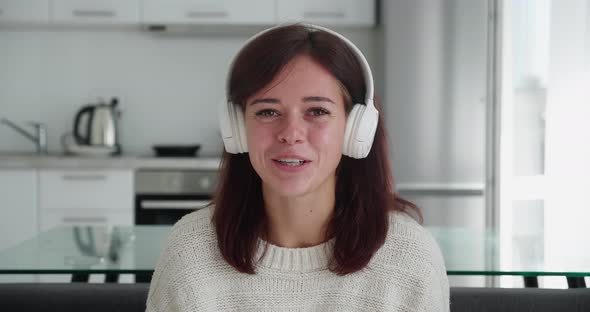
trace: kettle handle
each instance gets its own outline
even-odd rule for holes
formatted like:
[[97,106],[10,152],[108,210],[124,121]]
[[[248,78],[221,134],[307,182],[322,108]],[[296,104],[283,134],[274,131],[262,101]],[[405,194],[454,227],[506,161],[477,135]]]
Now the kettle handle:
[[82,135],[79,131],[79,124],[82,117],[82,115],[86,113],[91,114],[89,118],[90,119],[94,108],[95,107],[91,105],[87,105],[78,111],[75,117],[75,119],[73,127],[73,133],[75,140],[78,144],[89,144],[90,139],[89,137],[90,133],[89,129],[90,125],[90,121],[89,119],[87,123],[87,131],[85,136]]

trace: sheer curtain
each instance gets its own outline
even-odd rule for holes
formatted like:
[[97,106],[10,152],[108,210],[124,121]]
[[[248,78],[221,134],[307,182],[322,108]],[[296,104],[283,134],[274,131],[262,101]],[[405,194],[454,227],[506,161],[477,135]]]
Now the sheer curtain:
[[[582,263],[590,263],[590,236],[587,229],[590,223],[590,120],[590,0],[512,0],[504,2],[502,13],[504,21],[502,55],[502,82],[500,160],[500,224],[503,241],[500,259],[504,265],[518,266],[519,261],[536,259],[540,265],[559,266],[563,258],[568,256]],[[566,287],[565,278],[542,278],[540,287]],[[514,286],[516,279],[502,278],[500,286]]]
[[547,91],[545,164],[546,170],[545,244],[545,262],[552,264],[559,263],[560,259],[568,255],[580,264],[590,264],[590,235],[588,231],[590,224],[590,85],[590,0],[553,0],[551,9],[549,63],[549,78]]

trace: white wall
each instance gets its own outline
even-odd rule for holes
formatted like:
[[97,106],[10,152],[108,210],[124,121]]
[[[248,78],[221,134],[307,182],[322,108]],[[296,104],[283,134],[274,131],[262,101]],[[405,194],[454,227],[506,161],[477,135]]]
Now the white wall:
[[[48,142],[50,152],[61,152],[60,137],[64,133],[71,130],[75,113],[82,105],[96,100],[97,96],[119,96],[122,112],[120,139],[125,153],[142,155],[151,154],[151,144],[191,143],[201,143],[203,155],[215,155],[221,152],[221,141],[218,136],[216,106],[223,98],[225,83],[225,76],[232,58],[242,44],[253,32],[243,30],[231,31],[218,34],[193,33],[189,34],[158,34],[136,30],[92,29],[81,30],[67,29],[0,29],[0,117],[5,117],[20,124],[33,120],[48,124]],[[4,125],[0,125],[0,151],[34,151],[34,144]],[[381,67],[374,63],[374,29],[340,30],[365,52],[373,68]]]

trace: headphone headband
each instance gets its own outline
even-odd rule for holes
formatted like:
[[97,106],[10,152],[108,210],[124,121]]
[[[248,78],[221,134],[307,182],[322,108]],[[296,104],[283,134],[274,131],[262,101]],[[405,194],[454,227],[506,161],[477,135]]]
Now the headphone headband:
[[[257,33],[246,40],[242,47],[245,47],[257,38],[266,33],[276,29],[290,25],[301,25],[312,31],[323,31],[335,36],[347,44],[347,45],[354,53],[361,65],[366,88],[365,101],[365,105],[374,107],[373,101],[374,89],[374,83],[371,69],[369,64],[364,55],[357,46],[352,43],[349,39],[334,31],[325,27],[308,23],[297,23],[295,24],[280,24],[263,30]],[[231,63],[226,80],[226,90],[229,90],[229,84],[233,67],[239,53],[237,53]]]

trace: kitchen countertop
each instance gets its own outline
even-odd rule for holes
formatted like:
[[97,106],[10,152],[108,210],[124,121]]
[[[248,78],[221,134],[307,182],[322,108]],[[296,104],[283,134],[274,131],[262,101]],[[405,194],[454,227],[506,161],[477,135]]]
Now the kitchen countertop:
[[221,157],[194,157],[189,158],[185,157],[160,157],[136,155],[127,155],[107,157],[94,157],[80,156],[58,155],[47,155],[41,156],[29,153],[4,153],[0,152],[0,169],[103,169],[208,169],[215,170],[219,169]]

